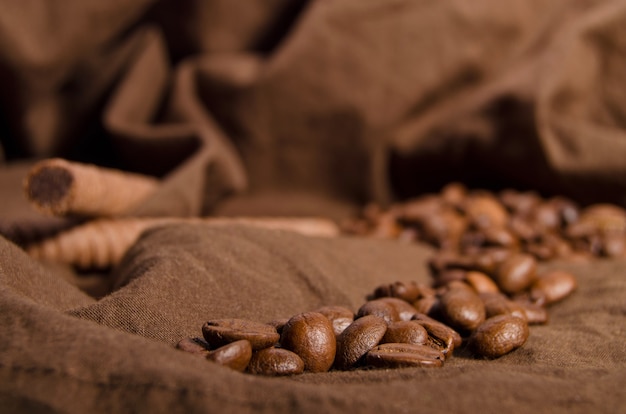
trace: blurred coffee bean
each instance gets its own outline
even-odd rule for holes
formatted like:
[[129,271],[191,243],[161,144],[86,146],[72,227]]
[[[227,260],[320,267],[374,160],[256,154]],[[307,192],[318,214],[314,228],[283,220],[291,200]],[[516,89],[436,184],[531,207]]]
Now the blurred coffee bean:
[[441,309],[445,320],[449,326],[458,331],[471,331],[478,327],[485,319],[485,306],[480,298],[469,285],[462,283],[455,285],[450,284],[450,289],[440,297]]
[[559,228],[561,224],[561,218],[559,210],[558,211],[557,206],[552,203],[547,202],[543,202],[536,206],[532,213],[532,221],[540,230],[544,231],[551,230],[555,230]]
[[464,281],[466,277],[467,271],[460,269],[450,269],[442,272],[435,277],[433,285],[436,288],[447,285],[452,282],[457,281]]
[[289,318],[279,318],[281,319],[277,319],[267,322],[267,324],[273,326],[276,330],[279,335],[281,334],[285,324],[289,321]]
[[403,321],[395,322],[389,325],[380,343],[404,343],[425,345],[428,341],[428,333],[424,327],[417,322],[408,320],[410,321]]
[[210,352],[207,356],[208,360],[230,368],[237,371],[241,372],[245,371],[252,357],[252,348],[249,341],[245,340],[239,340],[225,345]]
[[576,289],[577,285],[576,279],[571,273],[559,270],[554,270],[541,275],[532,285],[530,295],[532,300],[536,301],[540,301],[546,305],[550,305],[563,299],[571,294]]
[[466,197],[468,192],[466,187],[462,184],[458,182],[452,182],[443,187],[440,192],[443,202],[449,206],[453,207],[458,208],[462,205]]
[[336,346],[336,342],[332,324],[328,318],[322,314],[317,312],[307,312],[293,316],[284,327],[280,340],[281,346],[297,354],[303,360],[305,370],[312,372],[323,372],[329,370],[333,363],[335,356]]
[[499,199],[505,208],[513,214],[523,216],[528,216],[533,211],[535,207],[541,203],[541,197],[535,192],[530,191],[526,192],[521,192],[509,189],[500,192]]
[[506,314],[492,317],[484,321],[473,333],[469,339],[468,345],[473,352],[480,356],[488,358],[498,358],[522,346],[526,341],[529,335],[529,331],[527,322],[521,318]]
[[490,293],[499,292],[499,289],[495,282],[489,276],[482,272],[476,271],[468,271],[465,275],[465,282],[473,288],[478,294],[485,293]]
[[463,205],[463,209],[471,225],[478,229],[485,229],[491,227],[504,227],[508,220],[508,214],[506,210],[493,194],[486,192],[474,192],[467,196]]
[[427,296],[417,300],[412,303],[412,306],[416,309],[417,313],[426,314],[430,314],[434,307],[438,306],[439,299],[435,296]]
[[530,325],[545,324],[548,322],[549,316],[546,308],[542,305],[537,303],[532,302],[527,298],[522,297],[518,298],[514,298],[513,301],[517,304],[521,306],[526,316],[527,323]]
[[358,309],[357,314],[357,318],[363,317],[367,315],[374,315],[380,317],[385,320],[387,324],[400,320],[400,316],[395,306],[394,306],[386,301],[382,300],[384,298],[379,298],[367,302]]
[[345,307],[341,306],[324,306],[324,307],[317,309],[316,312],[320,313],[330,320],[332,325],[335,336],[338,336],[348,326],[354,321],[354,313],[349,309]]
[[418,312],[409,302],[398,298],[392,297],[387,297],[385,298],[379,298],[380,301],[388,304],[395,308],[398,315],[398,321],[406,321],[411,320],[413,316]]
[[425,240],[440,248],[445,249],[456,248],[467,225],[465,218],[455,211],[451,209],[445,209],[429,215],[420,222],[423,235]]
[[442,352],[436,350],[430,347],[422,345],[401,343],[387,343],[376,346],[367,352],[364,359],[364,365],[379,368],[427,367],[442,367],[445,357]]
[[527,289],[536,279],[536,273],[537,263],[533,256],[522,253],[518,253],[511,256],[502,262],[495,273],[494,279],[501,290],[506,293],[513,294]]
[[365,354],[382,340],[387,329],[387,324],[383,318],[373,315],[367,315],[357,319],[340,334],[337,338],[337,346],[334,366],[340,369],[348,369],[354,366]]
[[527,316],[523,306],[518,303],[513,301],[503,294],[499,292],[486,292],[479,295],[485,306],[486,319],[498,315],[507,314],[527,320]]
[[249,373],[267,376],[285,376],[299,374],[303,373],[304,369],[304,363],[298,355],[288,350],[280,348],[270,347],[253,352],[253,354],[247,368]]
[[397,281],[396,282],[379,286],[375,289],[371,299],[374,299],[384,297],[394,297],[410,302],[417,300],[419,297],[423,296],[425,292],[429,290],[430,288],[424,285],[420,285],[414,281],[407,282]]
[[184,338],[177,343],[176,348],[189,353],[205,357],[209,352],[209,344],[201,338]]
[[263,349],[271,346],[278,342],[280,336],[273,326],[266,324],[243,319],[214,319],[206,322],[202,327],[202,332],[205,339],[212,348],[217,348],[232,342],[244,339],[249,341],[253,350]]
[[620,232],[608,232],[602,236],[602,245],[601,252],[602,256],[609,257],[623,257],[625,252],[626,243],[626,239],[625,235]]

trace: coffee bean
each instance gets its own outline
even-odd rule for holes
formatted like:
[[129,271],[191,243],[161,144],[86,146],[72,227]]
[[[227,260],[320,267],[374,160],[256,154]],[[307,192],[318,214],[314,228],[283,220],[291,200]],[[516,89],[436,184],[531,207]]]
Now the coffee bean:
[[417,313],[426,314],[430,314],[439,304],[439,298],[435,296],[427,296],[429,297],[424,297],[413,302],[412,306],[416,309]]
[[417,313],[416,309],[409,303],[407,301],[397,298],[391,297],[377,299],[392,306],[397,312],[398,316],[398,320],[402,321],[406,321],[411,320],[414,314]]
[[254,374],[269,376],[284,376],[300,374],[304,371],[304,363],[298,355],[286,349],[270,347],[254,352],[248,365],[247,371]]
[[479,229],[483,229],[491,227],[504,227],[508,220],[508,214],[506,210],[494,196],[486,192],[477,192],[468,196],[465,201],[463,208],[472,225]]
[[485,306],[480,298],[469,285],[459,282],[456,286],[452,286],[448,291],[441,296],[440,300],[442,312],[446,322],[454,329],[461,331],[470,331],[478,327],[485,319]]
[[452,207],[459,208],[463,203],[467,195],[467,188],[462,184],[457,182],[453,182],[448,184],[442,188],[441,193],[441,197],[444,203]]
[[428,333],[430,341],[429,344],[436,348],[441,350],[444,354],[444,355],[451,354],[454,349],[462,345],[462,338],[460,334],[450,327],[438,321],[423,314],[416,314],[413,319],[415,321],[424,327]]
[[383,343],[403,343],[425,345],[428,341],[428,333],[424,327],[415,321],[399,321],[393,323],[388,326],[384,336],[381,341]]
[[527,340],[529,333],[528,325],[526,321],[520,318],[509,315],[498,315],[485,320],[472,334],[469,339],[468,345],[477,355],[489,358],[497,358],[506,354],[523,345]]
[[324,306],[324,307],[317,309],[316,312],[320,313],[330,320],[332,324],[335,336],[338,336],[348,326],[354,321],[354,313],[349,309],[345,307],[341,306]]
[[398,281],[391,284],[382,285],[376,288],[371,299],[374,299],[384,297],[395,297],[404,300],[408,302],[412,302],[416,300],[429,290],[428,286],[420,285],[413,281],[409,282],[404,282]]
[[536,280],[537,274],[536,275],[537,262],[530,254],[519,253],[513,255],[502,262],[495,274],[495,281],[503,292],[510,294],[518,293],[526,289]]
[[335,360],[335,366],[339,369],[348,369],[354,366],[368,351],[379,343],[383,337],[387,329],[387,323],[383,318],[373,315],[367,315],[357,319],[349,326],[337,338],[337,350]]
[[369,301],[362,305],[357,312],[357,319],[367,315],[373,315],[378,316],[384,319],[388,324],[400,320],[400,316],[395,306],[385,301],[382,298]]
[[571,273],[559,270],[555,270],[544,274],[535,281],[531,288],[531,299],[537,301],[539,300],[546,305],[548,305],[559,301],[570,295],[575,290],[577,286],[576,278]]
[[228,344],[214,350],[207,355],[207,359],[218,364],[230,367],[230,368],[240,372],[245,371],[252,357],[252,348],[249,341],[245,340],[240,340]]
[[267,324],[274,327],[279,334],[281,334],[285,324],[289,321],[289,318],[278,318],[280,319],[275,319],[269,322],[267,322]]
[[314,312],[307,312],[292,317],[283,328],[280,342],[282,347],[296,353],[303,360],[305,370],[312,372],[323,372],[329,370],[333,363],[335,357],[336,347],[336,340],[332,325],[329,319],[320,313]]
[[519,317],[526,320],[527,318],[525,310],[520,304],[511,300],[505,295],[499,292],[486,292],[479,295],[484,304],[487,318],[498,315],[507,314]]
[[454,281],[464,281],[466,277],[467,271],[460,269],[449,269],[443,271],[436,276],[433,283],[434,287],[438,287],[445,286]]
[[274,327],[267,324],[241,319],[217,319],[208,321],[202,326],[202,332],[204,337],[211,347],[216,348],[238,340],[247,339],[250,343],[253,350],[263,349],[271,346],[278,342],[280,336]]
[[522,307],[527,321],[529,325],[545,324],[548,322],[549,316],[546,308],[539,304],[531,302],[528,298],[517,298],[513,301]]
[[399,343],[386,343],[374,347],[365,355],[364,362],[365,365],[380,368],[424,367],[442,367],[445,357],[441,352],[427,346],[422,345]]
[[499,292],[499,289],[495,282],[488,276],[485,273],[476,271],[468,271],[465,276],[465,280],[478,294]]
[[626,239],[624,235],[620,232],[610,232],[602,235],[602,242],[601,255],[608,257],[623,257],[626,250]]
[[206,356],[209,352],[209,344],[201,338],[184,338],[177,343],[176,348],[189,353],[201,356]]

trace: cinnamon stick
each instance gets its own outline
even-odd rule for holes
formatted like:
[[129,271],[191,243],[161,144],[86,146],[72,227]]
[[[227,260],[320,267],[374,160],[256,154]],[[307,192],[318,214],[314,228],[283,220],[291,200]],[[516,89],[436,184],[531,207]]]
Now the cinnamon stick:
[[158,187],[158,180],[152,177],[94,165],[73,162],[58,158],[42,160],[31,169],[25,180],[25,190],[28,200],[37,208],[44,213],[56,215],[75,215],[95,217],[106,217],[120,215],[129,211],[153,192]]
[[27,252],[33,257],[40,260],[58,262],[75,266],[80,269],[107,268],[119,263],[126,252],[136,241],[144,230],[154,226],[171,223],[205,223],[215,226],[220,226],[232,224],[239,224],[275,230],[293,231],[307,236],[330,237],[336,236],[340,233],[337,225],[330,220],[319,218],[291,218],[257,217],[253,218],[245,217],[232,218],[222,217],[187,218],[161,217],[163,218],[123,218],[94,220],[27,247]]

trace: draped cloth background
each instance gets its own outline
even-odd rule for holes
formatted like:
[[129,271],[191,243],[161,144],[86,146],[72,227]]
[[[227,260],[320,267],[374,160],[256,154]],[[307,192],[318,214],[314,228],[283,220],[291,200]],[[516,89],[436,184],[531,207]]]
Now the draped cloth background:
[[227,230],[201,226],[167,226],[146,233],[120,265],[105,275],[108,295],[98,299],[84,293],[87,276],[29,259],[16,244],[20,234],[49,233],[72,224],[65,219],[42,217],[25,204],[21,181],[33,161],[54,155],[159,177],[159,189],[132,213],[139,216],[254,215],[320,215],[340,220],[366,201],[388,202],[435,190],[452,179],[493,190],[507,186],[569,196],[583,204],[603,201],[626,205],[626,0],[476,1],[354,0],[350,1],[222,0],[9,1],[0,0],[0,196],[0,299],[3,339],[0,348],[0,405],[23,411],[51,412],[140,411],[358,411],[549,412],[615,412],[626,403],[625,287],[623,261],[615,260],[571,267],[581,281],[575,297],[556,307],[549,325],[531,328],[531,339],[523,349],[496,361],[454,359],[443,369],[310,374],[288,379],[257,378],[200,363],[172,348],[181,336],[198,335],[202,321],[210,317],[252,317],[263,320],[287,316],[328,303],[356,307],[373,287],[388,280],[429,280],[424,268],[425,248],[382,241],[349,239],[324,240],[234,226]]

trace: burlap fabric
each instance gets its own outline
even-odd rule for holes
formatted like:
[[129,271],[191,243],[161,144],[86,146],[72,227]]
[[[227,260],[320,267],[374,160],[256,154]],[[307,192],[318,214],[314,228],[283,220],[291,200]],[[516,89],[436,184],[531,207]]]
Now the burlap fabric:
[[575,272],[580,285],[574,296],[552,308],[549,325],[531,328],[530,341],[522,348],[493,362],[459,356],[449,360],[444,368],[338,372],[274,379],[237,373],[203,362],[172,347],[183,336],[199,335],[203,320],[213,317],[244,317],[265,321],[332,303],[356,308],[377,284],[398,280],[428,280],[424,262],[429,252],[424,246],[355,238],[315,239],[284,232],[244,228],[172,225],[147,231],[118,267],[104,273],[80,274],[69,268],[34,261],[18,246],[75,225],[75,219],[43,217],[26,205],[21,181],[36,158],[59,156],[156,176],[160,181],[157,191],[131,214],[138,215],[319,215],[342,219],[367,200],[386,202],[434,190],[451,179],[486,188],[518,187],[568,195],[583,203],[606,201],[626,205],[626,93],[626,1],[525,1],[424,2],[404,0],[304,1],[201,1],[18,2],[0,1],[0,139],[4,161],[0,173],[0,320],[0,406],[3,412],[499,412],[620,412],[626,404],[626,298],[623,260],[606,260],[585,264],[547,263]]

